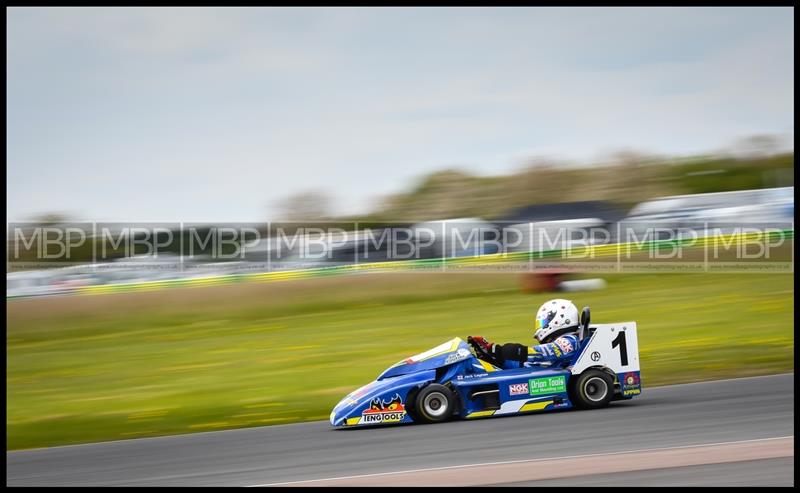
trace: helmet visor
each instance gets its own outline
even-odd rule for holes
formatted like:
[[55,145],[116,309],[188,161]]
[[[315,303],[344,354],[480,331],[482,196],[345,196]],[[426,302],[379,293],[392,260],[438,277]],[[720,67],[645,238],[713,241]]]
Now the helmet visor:
[[555,317],[556,313],[551,311],[544,315],[537,317],[535,327],[536,330],[542,329],[546,329],[549,325],[550,321]]

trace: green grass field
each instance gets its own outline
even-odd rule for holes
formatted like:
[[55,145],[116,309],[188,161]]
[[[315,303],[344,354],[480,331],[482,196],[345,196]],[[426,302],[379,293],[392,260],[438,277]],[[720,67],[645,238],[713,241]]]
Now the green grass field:
[[[15,449],[326,419],[333,405],[348,392],[369,381],[391,364],[456,336],[481,335],[498,342],[531,342],[533,312],[541,303],[557,294],[526,294],[519,290],[519,276],[510,274],[367,274],[261,284],[248,284],[109,295],[14,300],[7,302],[7,449]],[[643,387],[672,383],[793,371],[793,274],[633,274],[602,276],[610,282],[606,290],[568,294],[579,307],[590,305],[596,323],[634,320],[638,323]]]

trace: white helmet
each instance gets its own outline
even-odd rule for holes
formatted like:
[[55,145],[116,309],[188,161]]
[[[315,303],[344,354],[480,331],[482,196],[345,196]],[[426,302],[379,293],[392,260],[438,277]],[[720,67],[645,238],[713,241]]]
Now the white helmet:
[[570,300],[560,299],[555,299],[546,302],[540,307],[536,314],[535,330],[534,337],[538,342],[542,344],[551,342],[560,336],[570,332],[576,331],[579,325],[579,313],[577,308]]

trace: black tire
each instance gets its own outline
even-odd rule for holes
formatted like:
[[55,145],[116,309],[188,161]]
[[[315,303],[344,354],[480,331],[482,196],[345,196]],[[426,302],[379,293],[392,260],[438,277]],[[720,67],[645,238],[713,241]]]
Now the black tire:
[[456,405],[455,394],[447,387],[439,384],[431,383],[420,390],[416,395],[414,402],[414,415],[418,417],[422,422],[429,423],[433,423],[442,422],[448,420],[452,415]]
[[410,415],[414,422],[420,422],[422,421],[415,409],[416,403],[416,398],[421,388],[417,387],[410,390],[406,398],[406,403],[405,407],[408,414]]
[[570,387],[570,398],[576,407],[584,409],[596,409],[604,407],[610,403],[614,396],[614,381],[613,377],[602,371],[594,369],[588,369],[572,379]]

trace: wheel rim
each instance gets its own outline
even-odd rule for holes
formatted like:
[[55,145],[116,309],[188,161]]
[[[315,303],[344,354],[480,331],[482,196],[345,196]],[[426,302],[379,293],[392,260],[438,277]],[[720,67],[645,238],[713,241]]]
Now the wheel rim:
[[426,414],[433,417],[441,417],[447,412],[447,397],[440,392],[432,392],[424,398],[423,405]]
[[593,377],[588,379],[584,385],[584,391],[588,399],[593,402],[600,402],[605,398],[608,392],[608,386],[606,381],[599,377]]

